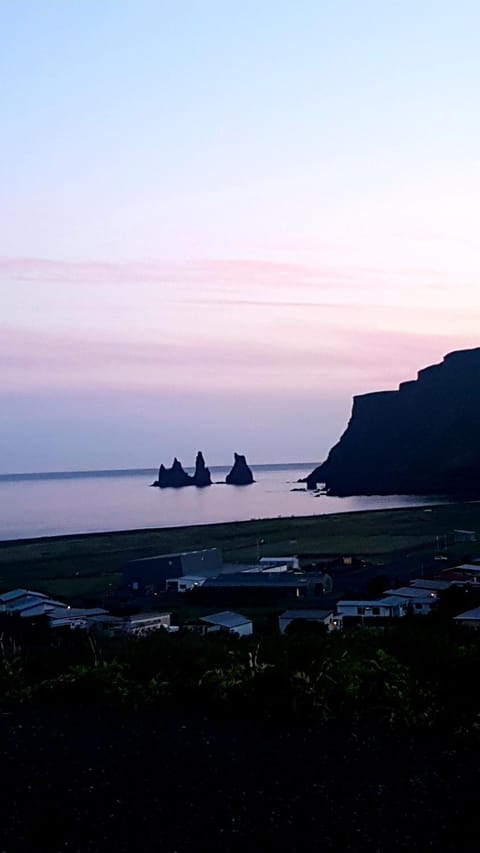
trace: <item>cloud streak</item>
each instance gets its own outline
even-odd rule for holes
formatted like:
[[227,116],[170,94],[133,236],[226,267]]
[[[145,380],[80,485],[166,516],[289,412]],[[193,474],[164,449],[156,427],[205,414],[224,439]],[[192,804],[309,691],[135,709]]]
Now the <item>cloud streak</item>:
[[225,347],[220,341],[186,342],[134,342],[65,336],[3,326],[0,338],[0,360],[2,364],[3,390],[37,390],[41,388],[122,388],[127,392],[133,388],[176,389],[188,394],[194,391],[229,390],[308,389],[319,396],[327,390],[346,388],[350,394],[374,389],[372,385],[389,387],[411,376],[421,366],[439,358],[459,343],[456,337],[445,335],[416,335],[411,333],[353,330],[342,336],[320,338],[312,345],[300,338],[274,344],[270,341],[253,341],[247,347],[238,344]]

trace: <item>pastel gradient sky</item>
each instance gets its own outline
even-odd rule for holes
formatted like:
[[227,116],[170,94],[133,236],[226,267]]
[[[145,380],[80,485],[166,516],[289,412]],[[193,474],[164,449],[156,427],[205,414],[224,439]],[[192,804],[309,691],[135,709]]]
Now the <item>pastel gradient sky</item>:
[[257,462],[321,460],[347,424],[353,394],[394,387],[450,350],[480,345],[480,257],[477,231],[480,220],[479,3],[466,0],[391,0],[67,0],[5,0],[0,4],[2,133],[0,169],[0,472],[154,466],[176,454],[188,465],[200,447],[211,464],[228,462],[235,449]]

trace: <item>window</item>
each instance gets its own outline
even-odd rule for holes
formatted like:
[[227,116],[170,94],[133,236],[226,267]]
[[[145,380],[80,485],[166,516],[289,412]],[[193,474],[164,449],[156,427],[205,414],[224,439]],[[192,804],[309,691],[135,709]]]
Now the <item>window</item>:
[[377,616],[380,615],[380,608],[378,607],[373,607],[372,611],[373,615]]

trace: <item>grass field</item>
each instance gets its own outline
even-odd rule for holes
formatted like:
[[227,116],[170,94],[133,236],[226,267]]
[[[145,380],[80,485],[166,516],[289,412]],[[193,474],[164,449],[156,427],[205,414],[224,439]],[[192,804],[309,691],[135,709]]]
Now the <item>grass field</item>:
[[[259,520],[233,523],[92,534],[0,542],[0,589],[5,590],[17,586],[27,586],[62,597],[95,596],[119,586],[125,561],[138,557],[208,547],[220,547],[226,561],[244,563],[255,561],[259,550],[261,556],[293,554],[306,551],[344,554],[355,553],[381,560],[388,556],[418,549],[436,547],[437,540],[457,529],[476,530],[480,536],[480,502],[467,502],[439,506],[349,513],[344,514]],[[467,548],[470,553],[480,553],[480,544],[454,546],[461,557]]]

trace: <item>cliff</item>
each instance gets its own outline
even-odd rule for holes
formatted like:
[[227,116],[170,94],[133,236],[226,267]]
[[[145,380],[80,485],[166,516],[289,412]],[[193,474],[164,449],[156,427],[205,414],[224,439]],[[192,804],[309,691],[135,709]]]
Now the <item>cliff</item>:
[[383,494],[441,494],[476,495],[480,490],[480,348],[449,353],[441,363],[421,370],[415,380],[402,383],[397,391],[376,392],[355,397],[350,421],[338,444],[333,447],[324,463],[314,470],[306,479],[308,489],[323,484],[328,493],[334,495]]
[[211,485],[211,478],[209,469],[206,467],[203,454],[199,451],[196,458],[195,472],[193,476],[189,475],[183,468],[183,467],[176,457],[171,468],[167,468],[162,464],[159,469],[158,480],[151,485],[161,488],[181,488],[187,486],[192,486],[203,487]]
[[234,453],[234,464],[230,472],[226,477],[226,483],[233,485],[248,485],[254,482],[253,474],[246,461],[246,456]]

